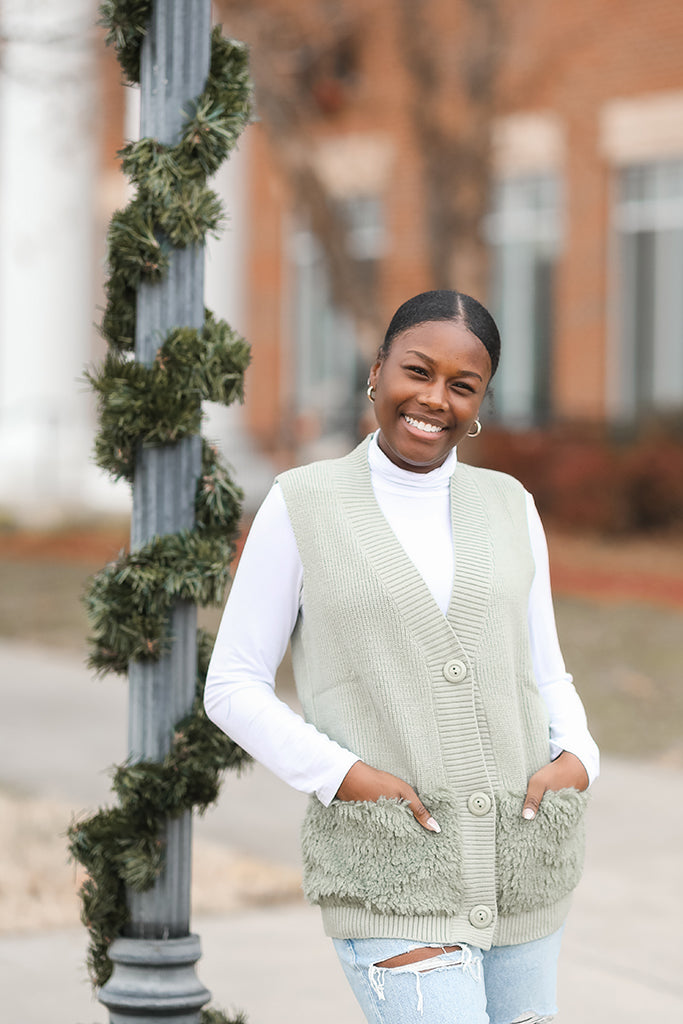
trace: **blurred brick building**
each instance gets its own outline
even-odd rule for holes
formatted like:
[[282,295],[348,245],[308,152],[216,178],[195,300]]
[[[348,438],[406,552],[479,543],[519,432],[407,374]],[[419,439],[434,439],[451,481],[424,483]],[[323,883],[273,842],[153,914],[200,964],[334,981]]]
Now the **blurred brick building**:
[[[491,175],[487,212],[481,225],[491,254],[486,296],[502,328],[503,356],[487,421],[514,432],[548,424],[627,425],[655,416],[682,416],[683,386],[683,6],[676,0],[575,0],[571,5],[534,0],[490,0],[501,21],[492,117],[487,120]],[[120,69],[95,26],[96,0],[42,0],[41,5],[0,4],[3,54],[0,83],[0,507],[42,512],[52,507],[112,506],[111,493],[88,465],[95,419],[91,400],[78,380],[84,364],[102,354],[94,324],[101,303],[105,229],[111,212],[126,201],[126,185],[114,155],[124,139],[136,135],[136,91],[120,86]],[[330,277],[320,244],[294,199],[290,176],[282,170],[282,146],[273,145],[265,120],[250,127],[216,183],[230,216],[222,240],[208,245],[206,301],[246,335],[254,348],[244,409],[210,412],[209,433],[224,444],[250,494],[257,500],[276,466],[346,447],[370,420],[363,384],[381,332],[359,331],[356,320],[332,301]],[[472,9],[488,7],[472,0],[266,0],[215,0],[214,13],[227,32],[247,40],[266,69],[268,40],[288,57],[303,58],[299,85],[307,94],[306,146],[321,180],[344,216],[348,251],[366,279],[384,323],[403,299],[433,284],[426,227],[427,195],[411,85],[399,29],[400,12],[429,13],[436,52],[460,61]],[[473,118],[456,90],[440,94],[443,115],[455,128]],[[326,45],[316,46],[316,25],[326,27]],[[278,39],[280,26],[292,23],[291,38]],[[344,24],[337,46],[329,25]]]
[[[550,422],[623,423],[683,409],[683,7],[675,1],[579,0],[571,4],[503,3],[502,53],[492,131],[493,184],[485,230],[492,253],[488,300],[500,319],[503,355],[490,416],[513,430]],[[264,450],[273,452],[319,438],[312,451],[347,443],[362,404],[368,353],[380,339],[354,343],[353,325],[330,304],[324,263],[314,237],[297,215],[262,126],[253,127],[239,157],[244,162],[246,330],[255,350],[247,406],[248,426]],[[381,309],[387,318],[401,300],[431,284],[424,238],[424,194],[419,155],[407,123],[407,77],[397,49],[396,1],[365,3],[344,3],[353,15],[352,75],[344,63],[318,79],[320,117],[312,126],[321,171],[348,213],[348,243],[376,280]],[[467,17],[465,2],[431,0],[445,32],[458,32],[458,19]],[[296,9],[298,0],[281,0],[270,7]],[[219,13],[230,30],[230,4]]]

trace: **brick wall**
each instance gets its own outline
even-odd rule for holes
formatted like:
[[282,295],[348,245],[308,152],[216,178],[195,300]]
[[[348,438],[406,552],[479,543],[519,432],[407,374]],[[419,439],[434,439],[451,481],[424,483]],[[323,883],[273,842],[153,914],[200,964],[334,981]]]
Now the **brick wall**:
[[[563,158],[559,168],[565,188],[564,241],[557,273],[552,384],[554,412],[557,419],[598,421],[604,418],[608,368],[606,350],[609,327],[609,223],[613,170],[601,148],[601,111],[609,100],[683,90],[683,5],[673,0],[576,0],[571,4],[549,3],[545,0],[507,0],[501,3],[504,26],[501,71],[497,96],[497,117],[537,111],[554,113],[563,137]],[[387,319],[405,297],[431,285],[424,227],[424,192],[421,160],[411,119],[411,92],[400,54],[396,2],[345,1],[337,6],[348,14],[360,47],[353,81],[334,110],[323,110],[309,124],[309,142],[358,132],[389,138],[394,154],[384,196],[389,243],[380,278],[381,305]],[[247,257],[250,270],[249,335],[254,354],[248,381],[247,411],[250,427],[264,448],[285,457],[290,448],[293,366],[286,238],[292,215],[290,199],[261,125],[252,132],[250,183],[251,239]],[[462,58],[463,0],[431,0],[420,6],[436,28],[437,54],[453,62]],[[261,0],[261,18],[306,17],[310,38],[315,40],[317,4],[302,5],[296,0]],[[467,120],[456,78],[442,116]],[[217,5],[225,23],[235,30],[229,2]]]

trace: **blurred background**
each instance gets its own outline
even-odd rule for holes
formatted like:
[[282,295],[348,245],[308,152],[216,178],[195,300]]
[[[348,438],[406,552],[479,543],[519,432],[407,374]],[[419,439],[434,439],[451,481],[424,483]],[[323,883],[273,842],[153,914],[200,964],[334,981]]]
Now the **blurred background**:
[[[683,13],[674,1],[582,0],[563,6],[538,0],[225,0],[214,3],[216,19],[251,48],[258,117],[215,184],[228,210],[227,230],[207,251],[207,302],[245,334],[254,349],[244,409],[209,417],[209,430],[232,452],[253,508],[277,468],[315,456],[344,451],[367,426],[366,373],[392,312],[407,297],[429,287],[458,287],[488,303],[500,322],[504,349],[481,439],[467,453],[481,461],[508,463],[528,481],[544,511],[569,523],[611,531],[670,526],[683,520],[683,132]],[[92,467],[93,403],[81,379],[84,366],[103,354],[98,329],[108,218],[128,197],[115,152],[137,134],[138,90],[122,87],[119,66],[95,26],[94,0],[2,2],[0,138],[0,504],[5,523],[62,519],[96,510],[126,510],[127,492],[113,492]]]
[[[205,432],[221,446],[246,494],[245,525],[282,467],[346,451],[374,424],[364,382],[388,320],[402,300],[429,287],[457,287],[489,304],[501,327],[503,358],[484,412],[482,436],[463,445],[462,458],[514,473],[533,492],[548,531],[560,640],[605,755],[683,779],[683,689],[680,685],[683,619],[683,7],[675,0],[575,0],[570,5],[529,0],[225,0],[213,4],[215,19],[251,48],[257,117],[215,183],[228,213],[225,232],[207,245],[206,304],[244,334],[253,347],[244,407],[206,410]],[[78,748],[78,721],[91,705],[82,665],[87,627],[79,601],[85,579],[127,543],[130,491],[105,479],[91,459],[97,412],[82,373],[105,352],[99,332],[109,217],[129,198],[116,151],[138,133],[138,90],[123,87],[115,55],[105,47],[94,0],[0,0],[0,666],[7,706],[2,726],[0,857],[22,898],[5,920],[10,929],[71,924],[77,913],[68,870],[63,910],[47,912],[61,846],[45,853],[65,810],[106,798],[106,779],[89,788],[83,775],[98,771],[124,756],[124,737],[110,738],[123,719],[123,690],[84,762],[64,770],[47,754],[55,737],[36,731],[36,708],[49,707]],[[258,874],[269,851],[230,833],[225,822],[210,833],[220,856],[244,856],[266,886],[236,900],[292,899],[296,884],[294,845]],[[62,701],[49,687],[63,669]],[[215,628],[218,612],[204,614],[205,624]],[[292,691],[285,664],[281,686]]]

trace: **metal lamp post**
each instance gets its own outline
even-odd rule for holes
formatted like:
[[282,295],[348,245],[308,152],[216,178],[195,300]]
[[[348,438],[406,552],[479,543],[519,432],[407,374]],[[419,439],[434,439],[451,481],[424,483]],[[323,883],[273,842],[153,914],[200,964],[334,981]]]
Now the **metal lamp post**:
[[[113,941],[109,954],[115,969],[100,993],[100,1000],[109,1009],[111,1024],[141,1024],[146,1021],[197,1024],[201,1008],[211,996],[197,978],[194,966],[200,955],[199,937],[190,933],[191,815],[187,813],[166,823],[164,872],[150,891],[127,894],[130,919],[125,936]],[[155,0],[141,55],[141,134],[176,145],[189,102],[202,92],[208,75],[210,52],[210,0]],[[172,651],[157,662],[131,662],[129,668],[129,748],[131,760],[162,760],[170,748],[175,724],[189,712],[194,699],[196,666],[196,607],[188,602],[177,602],[171,614]],[[193,527],[196,485],[201,471],[201,438],[195,435],[169,447],[142,449],[138,452],[133,489],[131,548],[136,549],[155,536]],[[175,326],[201,327],[204,319],[204,251],[202,245],[171,252],[169,274],[159,283],[141,285],[137,302],[136,359],[150,366],[165,334]]]

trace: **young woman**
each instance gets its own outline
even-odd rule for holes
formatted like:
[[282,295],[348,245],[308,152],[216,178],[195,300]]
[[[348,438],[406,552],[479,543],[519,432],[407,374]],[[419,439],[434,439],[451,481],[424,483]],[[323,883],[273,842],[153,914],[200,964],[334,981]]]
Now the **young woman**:
[[[279,477],[255,519],[238,568],[215,647],[206,688],[206,711],[218,726],[291,785],[312,794],[302,832],[305,894],[322,908],[324,924],[367,1019],[375,1024],[506,1024],[548,1021],[555,1012],[556,969],[562,925],[581,870],[584,792],[598,771],[598,754],[557,643],[544,535],[532,499],[514,478],[458,463],[455,446],[480,432],[479,410],[499,360],[500,342],[495,322],[476,300],[455,291],[422,292],[401,306],[392,320],[367,383],[380,428],[346,457],[292,470]],[[290,639],[302,719],[274,695],[274,675]]]

